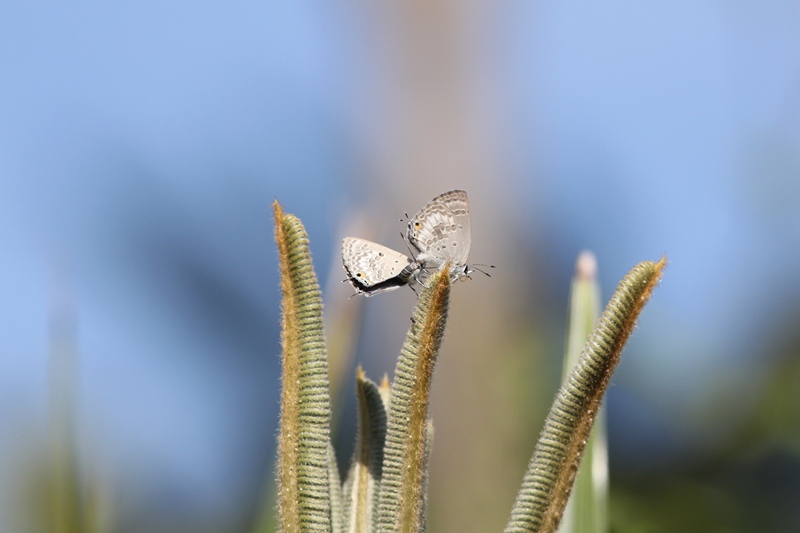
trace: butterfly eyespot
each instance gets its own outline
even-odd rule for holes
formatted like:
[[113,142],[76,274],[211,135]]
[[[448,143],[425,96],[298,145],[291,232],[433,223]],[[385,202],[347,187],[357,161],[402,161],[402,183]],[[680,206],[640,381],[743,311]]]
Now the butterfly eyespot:
[[356,277],[360,277],[359,278],[363,277],[364,274],[362,272],[358,272],[356,275]]
[[382,256],[383,258],[384,254],[383,252],[379,252],[378,254],[381,258]]

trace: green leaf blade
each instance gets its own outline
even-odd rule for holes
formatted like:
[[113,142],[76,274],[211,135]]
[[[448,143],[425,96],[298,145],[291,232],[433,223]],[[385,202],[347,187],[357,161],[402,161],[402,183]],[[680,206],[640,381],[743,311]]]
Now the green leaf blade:
[[450,289],[449,268],[445,267],[431,277],[426,288],[420,295],[411,327],[397,363],[392,391],[379,502],[378,531],[385,532],[393,531],[414,532],[423,530],[425,522],[425,490],[427,478],[427,461],[430,444],[428,417],[428,408],[433,371],[446,324]]
[[373,525],[376,520],[383,459],[383,450],[387,428],[388,384],[380,388],[366,377],[360,366],[357,372],[357,392],[359,412],[358,434],[352,463],[345,485],[345,525],[347,533],[366,533],[373,530]]
[[331,478],[329,447],[330,439],[330,405],[327,357],[323,332],[321,292],[312,264],[307,233],[297,217],[283,212],[279,204],[274,202],[274,210],[281,276],[282,306],[282,368],[281,410],[277,468],[278,494],[278,514],[280,531],[284,533],[306,531],[332,531]]
[[643,262],[632,269],[622,280],[585,345],[578,362],[557,394],[530,462],[506,529],[506,533],[531,532],[556,532],[564,511],[588,436],[598,411],[612,373],[619,361],[622,350],[634,327],[636,320],[660,278],[667,259],[662,259],[659,263]]
[[[593,426],[563,518],[558,529],[559,533],[607,533],[608,462],[605,408],[601,406]],[[564,360],[563,379],[567,380],[571,370],[578,363],[582,348],[600,314],[600,290],[597,278],[597,262],[592,252],[583,252],[578,259],[571,289],[568,333]]]

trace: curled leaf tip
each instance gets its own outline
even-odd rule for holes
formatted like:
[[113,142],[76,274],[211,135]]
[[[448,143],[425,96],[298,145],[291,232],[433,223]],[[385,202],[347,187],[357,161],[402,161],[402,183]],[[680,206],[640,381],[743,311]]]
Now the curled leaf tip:
[[[633,274],[631,281],[638,280],[646,286],[639,296],[638,309],[633,318],[634,321],[638,313],[651,297],[653,291],[660,281],[664,268],[669,264],[665,255],[656,263],[650,261],[646,261],[636,266],[629,275]],[[625,279],[629,279],[626,275]]]

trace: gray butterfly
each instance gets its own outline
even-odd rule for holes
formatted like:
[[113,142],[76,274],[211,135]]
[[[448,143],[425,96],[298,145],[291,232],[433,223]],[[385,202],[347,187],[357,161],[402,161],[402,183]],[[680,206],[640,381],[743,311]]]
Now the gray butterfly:
[[471,241],[469,204],[466,192],[462,190],[454,190],[436,196],[409,220],[405,239],[411,252],[418,254],[414,259],[379,244],[360,238],[346,237],[342,243],[342,261],[350,282],[358,293],[367,296],[395,289],[407,284],[423,283],[422,277],[443,267],[446,263],[450,263],[450,281],[468,278],[472,270],[467,264]]
[[450,276],[453,281],[467,278],[472,271],[467,264],[471,243],[470,215],[468,197],[464,190],[454,190],[439,195],[433,199],[409,220],[405,238],[411,248],[417,252],[416,260],[424,271],[439,270],[446,263],[450,263]]
[[382,292],[392,290],[407,284],[413,285],[417,280],[416,275],[420,268],[420,264],[401,253],[365,239],[350,237],[345,237],[342,242],[342,260],[348,279],[358,293],[368,296]]

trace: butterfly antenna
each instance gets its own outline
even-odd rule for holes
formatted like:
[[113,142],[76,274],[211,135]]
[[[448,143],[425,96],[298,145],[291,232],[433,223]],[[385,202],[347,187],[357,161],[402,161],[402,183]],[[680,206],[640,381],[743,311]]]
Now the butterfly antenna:
[[488,277],[492,276],[487,272],[477,267],[481,266],[489,268],[495,268],[495,266],[493,265],[481,264],[473,264],[469,266],[471,268],[478,271],[482,273]]

